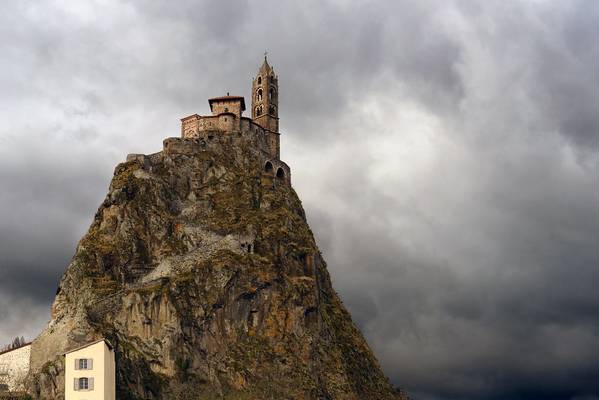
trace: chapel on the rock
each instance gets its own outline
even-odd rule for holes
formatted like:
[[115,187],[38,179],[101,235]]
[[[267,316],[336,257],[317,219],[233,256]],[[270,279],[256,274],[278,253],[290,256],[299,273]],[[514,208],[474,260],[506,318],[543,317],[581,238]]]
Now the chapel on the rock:
[[[181,138],[197,140],[202,148],[208,147],[217,135],[236,133],[239,136],[253,136],[257,144],[256,148],[264,152],[264,169],[266,173],[270,173],[280,180],[290,182],[290,171],[288,166],[280,160],[280,139],[278,109],[279,91],[278,78],[274,71],[273,67],[269,65],[265,55],[263,63],[252,82],[251,107],[251,119],[242,115],[246,108],[244,97],[228,95],[209,99],[209,104],[212,115],[204,116],[194,114],[181,119]],[[171,150],[181,144],[167,138],[165,142],[165,151]]]

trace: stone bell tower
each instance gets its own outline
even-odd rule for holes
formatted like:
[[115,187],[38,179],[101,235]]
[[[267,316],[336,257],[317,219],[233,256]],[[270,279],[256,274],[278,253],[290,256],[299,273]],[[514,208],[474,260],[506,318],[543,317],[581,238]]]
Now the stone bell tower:
[[273,68],[269,65],[265,54],[264,61],[252,83],[252,120],[269,132],[269,144],[271,148],[271,153],[278,159],[280,152],[278,106],[278,78]]

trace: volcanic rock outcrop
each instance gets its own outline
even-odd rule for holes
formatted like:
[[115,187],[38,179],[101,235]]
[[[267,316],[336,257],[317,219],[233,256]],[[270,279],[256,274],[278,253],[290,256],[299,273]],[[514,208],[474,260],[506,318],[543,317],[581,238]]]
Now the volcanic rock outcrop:
[[118,399],[171,399],[393,399],[398,396],[382,373],[373,355],[331,286],[329,275],[306,220],[299,198],[289,184],[265,172],[260,158],[253,154],[251,143],[215,135],[220,151],[194,151],[195,141],[180,139],[187,151],[138,158],[117,166],[107,197],[100,207],[87,234],[82,239],[58,289],[49,326],[33,345],[32,369],[37,372],[34,393],[41,398],[60,398],[63,390],[61,353],[69,348],[105,336],[116,346]]
[[315,399],[380,400],[404,398],[404,394],[391,386],[331,285],[329,274],[307,223],[305,213],[287,174],[278,175],[268,162],[269,146],[251,131],[206,131],[194,138],[172,138],[165,140],[163,151],[150,155],[133,155],[117,166],[107,195],[60,282],[53,305],[51,323],[33,343],[29,392],[36,399],[61,399],[64,395],[64,351],[96,339],[107,338],[116,349],[117,399]]

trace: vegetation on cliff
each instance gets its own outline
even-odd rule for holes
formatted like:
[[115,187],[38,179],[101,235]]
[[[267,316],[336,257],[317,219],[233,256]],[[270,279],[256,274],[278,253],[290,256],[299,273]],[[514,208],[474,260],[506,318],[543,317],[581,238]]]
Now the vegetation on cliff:
[[300,201],[288,181],[264,172],[264,157],[252,144],[250,138],[220,135],[218,145],[201,152],[158,153],[118,165],[109,192],[86,235],[82,239],[58,289],[51,323],[34,344],[41,354],[34,364],[30,393],[38,398],[60,398],[64,382],[61,368],[54,365],[66,347],[104,336],[115,346],[117,357],[117,398],[124,399],[397,399],[402,395],[392,388],[332,287],[329,276],[308,225]]

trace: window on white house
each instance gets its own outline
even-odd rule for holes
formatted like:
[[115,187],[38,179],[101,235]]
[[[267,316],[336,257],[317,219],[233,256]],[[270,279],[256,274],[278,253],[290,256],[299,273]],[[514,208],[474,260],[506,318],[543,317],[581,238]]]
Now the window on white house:
[[77,391],[89,391],[93,390],[93,384],[94,378],[82,377],[80,378],[75,378],[74,383],[74,389]]
[[94,389],[94,378],[88,377],[82,377],[78,378],[74,378],[74,390],[77,391],[93,391]]
[[93,368],[93,359],[75,359],[75,369],[78,370],[92,370]]

